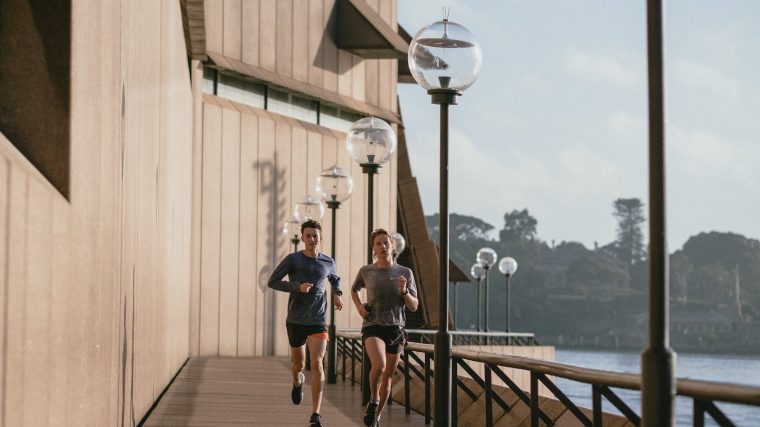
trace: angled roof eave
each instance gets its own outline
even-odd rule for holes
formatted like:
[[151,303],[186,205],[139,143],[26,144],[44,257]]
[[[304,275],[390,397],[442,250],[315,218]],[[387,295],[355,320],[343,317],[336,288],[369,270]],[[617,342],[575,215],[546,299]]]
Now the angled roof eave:
[[407,55],[409,44],[375,11],[369,5],[365,0],[338,0],[336,4],[337,12],[337,37],[336,44],[339,49],[344,49],[364,58],[371,59],[393,58],[398,59],[405,59]]
[[188,58],[204,61],[207,59],[206,50],[205,18],[204,9],[204,0],[180,0],[184,33]]

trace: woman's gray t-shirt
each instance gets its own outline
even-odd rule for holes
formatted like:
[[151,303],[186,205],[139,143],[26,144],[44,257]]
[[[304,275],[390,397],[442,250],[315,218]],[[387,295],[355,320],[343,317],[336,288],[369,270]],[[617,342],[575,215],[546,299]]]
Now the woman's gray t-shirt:
[[407,290],[412,296],[417,297],[416,285],[412,271],[408,268],[397,264],[386,267],[380,267],[375,264],[371,264],[361,267],[352,286],[352,291],[358,291],[366,288],[367,298],[366,302],[371,308],[369,315],[364,319],[363,326],[379,325],[388,326],[394,325],[403,327],[405,323],[405,306],[403,297],[398,289],[398,276],[404,276],[407,280]]

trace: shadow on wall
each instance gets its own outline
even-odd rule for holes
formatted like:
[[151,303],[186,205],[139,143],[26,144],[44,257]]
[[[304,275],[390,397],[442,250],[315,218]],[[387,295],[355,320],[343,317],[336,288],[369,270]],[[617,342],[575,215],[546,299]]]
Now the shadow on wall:
[[338,27],[338,5],[336,1],[331,11],[316,54],[312,66],[342,75],[349,71],[353,68],[353,60],[346,61],[341,65],[339,58],[339,51],[336,44]]
[[263,335],[263,347],[262,351],[264,355],[274,355],[274,338],[277,327],[275,323],[277,316],[277,307],[275,303],[275,291],[268,288],[267,282],[275,266],[279,261],[279,248],[288,247],[284,234],[279,232],[281,225],[285,221],[288,214],[286,189],[286,169],[282,167],[278,168],[277,153],[275,152],[274,161],[268,161],[254,162],[253,167],[259,178],[259,203],[267,207],[266,211],[258,211],[259,218],[262,214],[267,221],[266,234],[257,236],[260,250],[267,251],[267,263],[261,266],[258,273],[258,285],[260,294],[264,296],[264,302],[261,306],[264,322],[260,331]]

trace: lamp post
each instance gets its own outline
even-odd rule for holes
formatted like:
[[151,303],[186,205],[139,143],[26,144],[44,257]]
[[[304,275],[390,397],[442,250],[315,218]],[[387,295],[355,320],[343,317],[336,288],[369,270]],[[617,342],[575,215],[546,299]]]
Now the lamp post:
[[[349,174],[343,169],[337,166],[333,166],[322,171],[317,179],[316,190],[321,196],[331,211],[331,255],[334,260],[336,259],[336,211],[344,201],[350,197],[353,186],[353,180]],[[337,377],[337,348],[335,318],[334,294],[331,288],[331,297],[328,301],[328,305],[330,309],[330,314],[328,330],[329,339],[328,344],[328,363],[327,382],[335,385]]]
[[290,242],[294,245],[294,252],[296,252],[300,238],[299,240],[300,226],[301,222],[299,220],[296,216],[292,216],[289,220],[284,223],[282,232],[290,238]]
[[[396,134],[388,123],[376,117],[366,117],[354,122],[348,134],[346,143],[349,154],[361,167],[363,173],[367,174],[368,188],[368,199],[367,218],[368,230],[367,237],[368,241],[373,230],[374,206],[374,188],[373,175],[377,174],[381,165],[388,161],[396,147]],[[364,351],[362,366],[362,388],[363,404],[368,403],[370,396],[369,381],[370,361]],[[373,261],[372,252],[372,242],[368,242],[367,252],[367,263],[371,265]]]
[[481,286],[481,281],[485,274],[485,270],[480,263],[476,262],[471,268],[471,275],[477,280],[476,291],[476,309],[477,319],[476,323],[477,331],[480,332],[481,330],[481,296],[480,292]]
[[448,15],[441,21],[437,21],[418,31],[410,44],[408,56],[408,61],[411,73],[419,85],[423,87],[432,98],[432,103],[440,105],[439,228],[439,308],[438,331],[435,338],[434,366],[435,386],[435,407],[434,418],[436,426],[449,426],[451,421],[451,336],[448,330],[449,234],[448,181],[448,106],[457,104],[457,99],[476,79],[482,60],[480,47],[470,32],[464,27],[448,20]]
[[673,425],[676,384],[674,375],[676,360],[676,356],[669,344],[669,286],[668,257],[666,233],[665,162],[665,141],[663,51],[663,16],[661,0],[647,0],[647,42],[649,145],[649,231],[650,238],[649,250],[649,337],[648,346],[641,355],[642,387],[642,426],[662,426]]
[[485,285],[484,300],[485,298],[484,307],[484,331],[489,333],[489,272],[491,267],[496,263],[497,255],[493,249],[489,248],[482,248],[477,252],[476,261],[482,265],[485,270]]
[[[515,259],[510,257],[503,257],[499,262],[498,267],[501,273],[505,275],[506,281],[506,315],[505,332],[508,333],[510,332],[509,324],[510,322],[510,279],[512,275],[516,272],[518,265]],[[509,342],[509,338],[507,338],[507,343]]]

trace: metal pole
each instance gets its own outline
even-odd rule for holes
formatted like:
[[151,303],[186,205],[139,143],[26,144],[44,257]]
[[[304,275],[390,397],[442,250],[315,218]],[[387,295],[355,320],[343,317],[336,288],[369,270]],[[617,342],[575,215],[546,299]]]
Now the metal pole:
[[440,104],[440,146],[439,187],[439,276],[438,331],[435,337],[434,362],[435,396],[434,422],[437,427],[449,427],[451,420],[451,352],[452,342],[448,327],[449,239],[448,173],[448,112],[449,104],[456,104],[456,97],[460,94],[452,90],[441,89],[430,91],[433,103]]
[[458,309],[457,304],[458,306],[458,284],[454,282],[453,287],[454,285],[453,302],[453,324],[454,330],[457,330],[457,325]]
[[[328,343],[328,367],[327,382],[330,384],[336,384],[337,380],[337,351],[336,330],[335,319],[334,292],[331,286],[330,299],[327,304],[330,308],[330,321],[328,329],[329,340]],[[332,215],[331,244],[331,254],[334,261],[336,258],[336,211],[340,206],[341,203],[333,200],[326,203],[331,210]]]
[[[367,239],[369,240],[373,230],[374,198],[374,183],[373,176],[378,173],[380,165],[374,164],[361,164],[363,173],[367,174],[368,182],[368,209],[367,213],[368,229]],[[362,404],[365,405],[370,401],[371,390],[369,384],[369,373],[371,369],[371,363],[363,345],[362,347]],[[372,248],[372,242],[368,242],[367,264],[373,263]]]
[[484,331],[489,333],[489,285],[490,267],[484,264],[485,272],[485,285],[484,300],[485,298],[484,307]]
[[[510,333],[509,323],[510,325],[510,275],[506,273],[506,315],[505,332]],[[509,340],[507,337],[507,344]]]
[[642,354],[642,426],[672,426],[674,421],[675,391],[675,353],[669,348],[668,313],[668,255],[666,242],[665,189],[665,152],[663,54],[662,0],[647,0],[647,24],[649,135],[649,226],[650,242],[649,265],[649,346]]
[[477,331],[481,333],[481,307],[482,303],[481,298],[481,278],[477,278],[477,284],[476,295],[477,303],[476,301],[477,309],[476,311],[477,315]]

